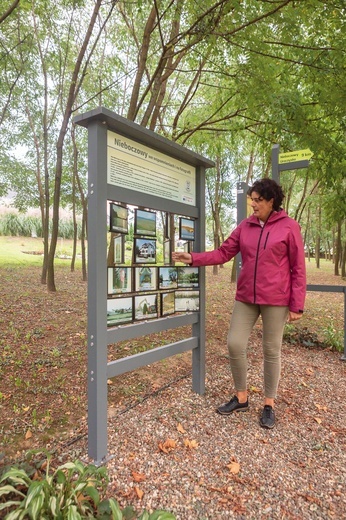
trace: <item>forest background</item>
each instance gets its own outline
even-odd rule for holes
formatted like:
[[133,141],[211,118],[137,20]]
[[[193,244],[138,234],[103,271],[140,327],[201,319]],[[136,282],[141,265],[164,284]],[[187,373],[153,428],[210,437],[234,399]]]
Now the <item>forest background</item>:
[[[10,206],[0,208],[0,235],[17,235],[12,241],[0,236],[1,328],[1,379],[0,406],[2,418],[0,463],[7,456],[18,458],[24,449],[41,446],[60,448],[59,438],[85,438],[86,295],[87,193],[87,131],[73,125],[73,117],[101,105],[214,161],[215,168],[207,170],[206,197],[208,245],[216,248],[234,225],[235,189],[238,182],[252,183],[256,178],[271,175],[271,148],[278,143],[282,152],[309,149],[314,153],[308,169],[281,172],[281,183],[286,194],[284,209],[301,224],[308,258],[309,283],[344,284],[346,259],[346,179],[345,170],[346,76],[345,72],[346,16],[344,0],[124,0],[2,0],[0,10],[0,198],[12,197]],[[313,327],[288,331],[290,341],[309,348],[320,347],[343,351],[341,298],[330,295],[309,297],[305,323]],[[190,373],[190,363],[178,360],[153,375],[148,366],[139,374],[126,374],[108,389],[112,407],[131,405],[134,399],[155,391],[170,377]],[[223,355],[220,351],[221,332],[227,329],[229,307],[219,304],[230,275],[228,265],[215,279],[208,270],[208,313],[209,361],[219,367]],[[31,251],[33,233],[38,236],[43,255],[30,260],[30,267],[18,262],[18,254]],[[67,237],[73,237],[71,266],[63,268],[59,247]],[[128,354],[140,352],[144,345],[134,341]],[[162,344],[162,336],[153,338],[150,349]],[[314,334],[318,325],[325,337],[323,342]],[[82,261],[76,261],[77,250],[81,252]]]
[[[54,268],[58,239],[62,232],[61,212],[65,207],[73,216],[73,229],[77,237],[77,220],[81,219],[82,246],[86,236],[87,197],[87,131],[73,125],[73,116],[101,105],[215,161],[216,166],[207,175],[207,205],[209,235],[216,247],[233,226],[234,189],[238,181],[250,182],[271,172],[270,157],[273,144],[279,144],[281,152],[310,148],[314,155],[308,169],[281,172],[281,182],[286,193],[285,210],[301,224],[308,255],[315,255],[318,268],[320,255],[333,259],[335,274],[345,276],[346,238],[345,113],[346,109],[345,40],[345,9],[343,0],[220,1],[152,0],[123,1],[109,0],[4,0],[0,14],[0,195],[15,194],[11,207],[26,215],[30,208],[38,208],[44,253],[41,280],[51,292],[57,291]],[[83,275],[86,279],[86,267],[83,261]]]

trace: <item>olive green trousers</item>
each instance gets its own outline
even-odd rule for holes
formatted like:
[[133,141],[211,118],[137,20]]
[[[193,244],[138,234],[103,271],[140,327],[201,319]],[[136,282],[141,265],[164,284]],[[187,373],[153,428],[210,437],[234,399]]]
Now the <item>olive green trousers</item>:
[[265,397],[270,398],[275,398],[277,393],[281,370],[281,350],[284,327],[288,316],[288,306],[276,306],[251,304],[235,301],[234,307],[231,319],[227,340],[231,370],[236,391],[247,391],[247,373],[248,369],[247,356],[247,352],[249,337],[260,315],[262,319],[263,330],[262,341],[264,364],[264,389]]

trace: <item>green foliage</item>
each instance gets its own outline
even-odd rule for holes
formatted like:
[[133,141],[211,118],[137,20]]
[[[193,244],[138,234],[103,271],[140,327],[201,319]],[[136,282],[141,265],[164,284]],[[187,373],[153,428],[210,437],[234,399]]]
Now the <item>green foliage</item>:
[[101,499],[107,490],[108,480],[106,467],[97,467],[91,464],[86,465],[79,461],[66,463],[51,471],[51,454],[44,450],[34,450],[28,453],[28,461],[30,462],[34,454],[44,453],[48,459],[39,467],[31,464],[24,467],[12,467],[4,471],[0,479],[0,510],[6,520],[26,519],[33,520],[45,519],[70,520],[81,520],[87,518],[93,518],[119,520],[131,520],[137,518],[141,520],[174,520],[175,516],[168,512],[157,510],[150,514],[146,510],[138,516],[133,508],[129,506],[122,510],[115,499]]
[[[22,212],[44,200],[47,213],[57,193],[63,206],[75,202],[80,210],[79,191],[73,183],[73,148],[69,139],[65,138],[61,172],[56,153],[60,128],[67,137],[71,128],[61,129],[62,114],[90,110],[104,105],[130,119],[213,159],[221,158],[221,186],[213,170],[207,172],[207,232],[213,239],[213,226],[218,216],[224,235],[230,230],[235,182],[270,174],[270,151],[273,143],[279,143],[281,152],[309,148],[315,153],[309,169],[310,178],[305,191],[300,189],[303,184],[293,183],[292,171],[287,172],[287,187],[292,187],[292,208],[297,211],[303,231],[308,230],[312,245],[318,232],[326,242],[325,228],[315,230],[309,216],[312,199],[322,196],[322,221],[327,223],[329,230],[345,216],[345,204],[340,195],[344,192],[346,79],[345,70],[345,21],[343,1],[324,2],[313,0],[304,2],[212,1],[160,2],[155,4],[141,0],[130,2],[100,2],[99,16],[105,26],[91,25],[91,4],[80,0],[22,0],[14,12],[1,25],[0,74],[0,135],[2,146],[0,153],[0,195],[12,190],[15,194],[15,207]],[[87,138],[85,131],[76,129],[77,169],[82,191],[86,192],[86,158]],[[81,68],[75,79],[72,74],[80,63]],[[73,91],[75,95],[72,108],[69,94]],[[70,232],[62,230],[61,237],[71,236]],[[327,199],[326,189],[332,190]]]
[[[42,223],[40,218],[21,214],[12,213],[8,213],[0,216],[0,236],[17,236],[28,237],[35,236],[42,237]],[[74,224],[72,219],[61,219],[59,222],[59,237],[66,239],[72,239],[74,236]],[[81,234],[81,222],[77,220],[77,238],[80,238]],[[50,221],[50,229],[52,225]]]
[[42,229],[41,220],[36,217],[31,217],[19,214],[12,213],[8,213],[0,216],[0,235],[5,236],[18,236],[29,237],[35,235],[39,236]]
[[344,340],[342,331],[335,328],[333,322],[331,322],[327,327],[323,329],[324,336],[325,340],[325,343],[333,349],[339,352],[343,352],[344,348]]

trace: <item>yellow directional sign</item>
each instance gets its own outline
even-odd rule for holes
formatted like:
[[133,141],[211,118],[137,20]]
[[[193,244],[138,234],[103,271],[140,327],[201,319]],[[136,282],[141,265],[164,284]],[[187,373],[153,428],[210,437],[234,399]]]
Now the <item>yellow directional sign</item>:
[[312,153],[310,149],[303,149],[305,150],[301,150],[284,153],[279,153],[279,161],[278,159],[279,164],[284,164],[290,162],[295,162],[303,160],[309,160],[313,155],[313,151]]

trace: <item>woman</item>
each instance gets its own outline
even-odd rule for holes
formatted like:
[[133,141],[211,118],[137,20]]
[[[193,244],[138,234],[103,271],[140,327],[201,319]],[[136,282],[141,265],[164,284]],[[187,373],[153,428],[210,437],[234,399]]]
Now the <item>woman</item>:
[[236,392],[230,401],[220,406],[217,410],[223,416],[248,409],[247,381],[247,357],[246,353],[249,337],[257,319],[261,314],[263,326],[264,382],[264,406],[260,419],[260,425],[265,428],[273,428],[275,424],[274,402],[277,392],[281,369],[281,349],[284,326],[287,319],[292,322],[301,318],[303,312],[306,290],[306,279],[304,247],[298,223],[287,215],[281,206],[284,196],[281,187],[273,180],[266,178],[255,182],[248,191],[253,211],[253,215],[242,221],[223,244],[217,249],[209,252],[195,253],[173,253],[171,259],[196,266],[223,264],[240,252],[242,257],[242,267],[238,281],[234,307],[227,339],[230,359],[230,364]]

